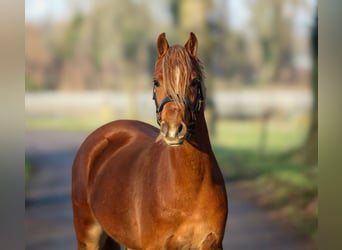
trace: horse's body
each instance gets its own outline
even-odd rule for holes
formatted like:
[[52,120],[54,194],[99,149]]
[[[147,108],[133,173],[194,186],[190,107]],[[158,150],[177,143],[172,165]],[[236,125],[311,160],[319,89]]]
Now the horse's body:
[[[89,136],[81,146],[74,161],[73,170],[72,196],[75,227],[79,249],[119,249],[117,242],[131,249],[222,249],[222,242],[227,214],[227,201],[224,181],[211,148],[207,129],[204,117],[203,106],[196,114],[196,122],[195,127],[190,136],[185,136],[191,117],[178,121],[180,125],[174,125],[178,115],[174,101],[169,98],[160,117],[162,132],[150,125],[141,122],[124,120],[112,122],[98,129]],[[159,101],[161,97],[156,96],[156,105]]]

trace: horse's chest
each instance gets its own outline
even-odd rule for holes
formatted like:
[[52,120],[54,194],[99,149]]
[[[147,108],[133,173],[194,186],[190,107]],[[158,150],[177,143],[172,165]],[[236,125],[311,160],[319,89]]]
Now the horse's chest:
[[220,216],[220,211],[215,211],[209,207],[204,206],[200,206],[200,208],[193,207],[192,211],[173,213],[173,216],[168,218],[168,229],[164,231],[163,235],[160,235],[160,244],[164,246],[158,249],[182,249],[186,250],[205,249],[216,249],[219,243],[221,238],[224,215]]
[[[215,216],[213,216],[215,211],[207,207],[204,208],[201,204],[199,209],[191,203],[194,206],[190,210],[188,206],[183,207],[178,204],[175,206],[170,205],[167,207],[161,206],[144,213],[145,215],[141,224],[148,225],[148,227],[141,228],[140,232],[142,232],[141,237],[142,249],[181,249],[187,250],[204,249],[217,249],[213,246],[217,246],[220,242],[222,230],[222,220]],[[199,203],[202,203],[199,198]]]

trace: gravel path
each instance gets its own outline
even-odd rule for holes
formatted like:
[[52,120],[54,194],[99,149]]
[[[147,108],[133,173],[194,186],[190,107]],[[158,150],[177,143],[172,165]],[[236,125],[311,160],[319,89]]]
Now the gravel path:
[[[32,161],[34,167],[30,181],[26,185],[26,215],[25,222],[26,250],[71,250],[76,249],[76,242],[73,229],[70,190],[71,185],[71,165],[78,146],[85,138],[85,134],[62,132],[34,131],[26,131],[26,157]],[[283,249],[296,250],[315,249],[304,240],[283,228],[270,218],[267,213],[240,197],[238,188],[234,185],[228,185],[229,207],[229,219],[224,241],[224,249],[235,250],[274,250]]]

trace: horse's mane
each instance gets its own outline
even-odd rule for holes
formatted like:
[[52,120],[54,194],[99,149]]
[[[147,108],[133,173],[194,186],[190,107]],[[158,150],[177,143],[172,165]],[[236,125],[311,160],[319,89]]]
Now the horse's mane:
[[168,95],[172,96],[175,101],[179,103],[183,103],[187,95],[188,95],[189,79],[191,79],[191,74],[194,70],[197,74],[197,78],[200,82],[203,91],[205,92],[203,67],[202,64],[198,58],[192,58],[186,50],[185,48],[179,45],[176,45],[169,48],[166,53],[163,59],[162,64],[163,80],[165,84],[166,91]]

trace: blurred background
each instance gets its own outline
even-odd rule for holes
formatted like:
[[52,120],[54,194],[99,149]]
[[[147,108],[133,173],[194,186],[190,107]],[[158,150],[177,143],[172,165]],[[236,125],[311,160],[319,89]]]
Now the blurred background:
[[54,130],[82,132],[88,133],[103,124],[116,119],[137,119],[156,125],[154,103],[152,99],[152,78],[156,56],[156,38],[165,31],[170,45],[177,43],[183,45],[187,39],[190,31],[195,32],[199,41],[199,56],[204,64],[206,72],[206,85],[208,94],[206,116],[211,134],[212,144],[222,170],[228,181],[238,183],[240,189],[248,190],[248,196],[258,204],[278,215],[303,234],[315,239],[317,226],[317,18],[317,0],[183,0],[130,0],[126,1],[86,0],[25,0],[26,92],[26,130]]

